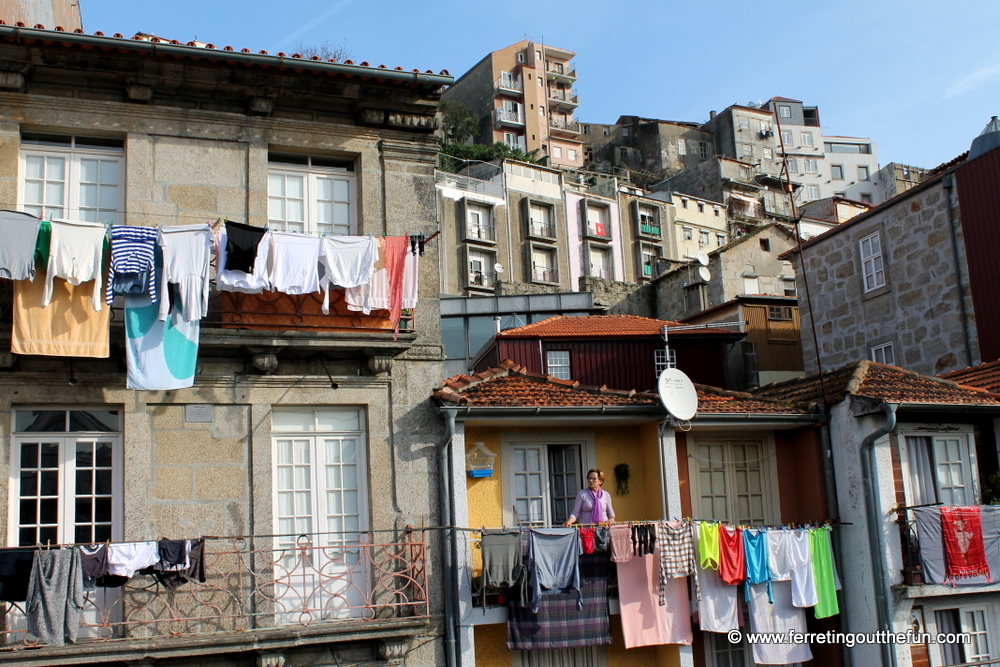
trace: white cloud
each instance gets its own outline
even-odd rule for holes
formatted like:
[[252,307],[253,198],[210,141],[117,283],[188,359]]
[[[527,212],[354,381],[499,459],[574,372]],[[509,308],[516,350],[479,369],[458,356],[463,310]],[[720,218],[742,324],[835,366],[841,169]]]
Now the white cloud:
[[945,92],[944,99],[950,99],[968,92],[980,87],[994,79],[1000,76],[1000,61],[995,63],[983,66],[975,70],[964,75],[954,82]]

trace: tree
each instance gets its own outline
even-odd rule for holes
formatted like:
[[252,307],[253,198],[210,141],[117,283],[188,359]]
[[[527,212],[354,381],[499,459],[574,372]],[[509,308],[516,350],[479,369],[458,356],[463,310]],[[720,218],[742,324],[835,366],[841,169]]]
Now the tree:
[[315,55],[325,60],[333,59],[341,62],[350,58],[350,54],[345,42],[335,46],[328,40],[318,45],[312,45],[300,44],[293,48],[293,53],[301,54],[305,58],[310,58]]
[[493,145],[473,145],[452,143],[443,145],[439,157],[439,168],[443,171],[458,172],[470,162],[489,162],[494,160],[506,158],[536,164],[540,163],[537,157],[538,149],[525,153],[517,148],[512,147],[502,142],[498,142]]
[[442,128],[445,144],[464,144],[471,136],[474,140],[480,131],[480,121],[471,111],[468,107],[463,104],[454,102],[448,102],[441,105],[442,121]]

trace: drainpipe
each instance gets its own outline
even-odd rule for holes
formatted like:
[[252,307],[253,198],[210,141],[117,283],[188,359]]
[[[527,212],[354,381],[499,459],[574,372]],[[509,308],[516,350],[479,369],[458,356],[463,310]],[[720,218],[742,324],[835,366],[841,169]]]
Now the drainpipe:
[[949,229],[955,269],[955,276],[958,292],[959,316],[962,324],[964,348],[966,360],[965,364],[967,367],[973,365],[972,349],[968,318],[966,312],[963,290],[962,271],[962,266],[960,262],[956,223],[953,212],[953,200],[954,176],[951,172],[942,176],[942,182],[946,195],[946,213]]
[[451,506],[451,481],[450,450],[455,431],[455,412],[446,411],[446,431],[445,438],[438,450],[439,478],[439,500],[442,529],[442,551],[443,561],[442,576],[444,581],[445,613],[445,646],[446,666],[451,667],[459,667],[456,642],[455,627],[456,618],[454,592],[455,584],[453,552],[452,548],[453,536],[450,528],[452,519]]
[[[836,492],[836,476],[833,461],[829,416],[828,421],[820,427],[821,445],[821,453],[823,461],[823,471],[826,488],[826,500],[829,512],[837,512],[832,516],[839,516],[839,505]],[[831,533],[836,560],[840,564],[845,563],[843,548],[843,541],[838,534],[835,539]],[[845,667],[853,667],[853,659],[850,649],[844,646],[842,652]],[[843,597],[843,591],[838,591],[841,608],[847,608]]]
[[[891,622],[889,604],[886,594],[884,543],[874,477],[876,468],[876,457],[874,444],[879,438],[892,432],[896,426],[896,410],[899,404],[883,403],[878,407],[885,412],[886,420],[882,427],[865,437],[861,444],[860,452],[865,493],[869,548],[875,589],[876,607],[879,630],[891,631]],[[896,667],[896,658],[892,643],[881,644],[883,667]]]

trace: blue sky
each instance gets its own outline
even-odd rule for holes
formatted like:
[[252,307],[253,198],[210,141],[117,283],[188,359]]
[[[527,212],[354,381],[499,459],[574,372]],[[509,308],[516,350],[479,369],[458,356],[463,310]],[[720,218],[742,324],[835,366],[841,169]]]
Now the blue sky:
[[929,168],[962,153],[1000,107],[1000,3],[994,0],[793,2],[761,0],[755,2],[715,1],[616,2],[532,0],[415,2],[402,0],[199,0],[81,0],[85,30],[130,35],[142,31],[184,41],[195,38],[221,46],[291,52],[296,44],[343,43],[356,62],[448,71],[457,78],[489,52],[528,37],[577,52],[579,120],[608,124],[623,114],[693,121],[707,121],[709,111],[777,96],[791,97],[819,107],[824,133],[869,137],[877,143],[880,164],[895,161]]

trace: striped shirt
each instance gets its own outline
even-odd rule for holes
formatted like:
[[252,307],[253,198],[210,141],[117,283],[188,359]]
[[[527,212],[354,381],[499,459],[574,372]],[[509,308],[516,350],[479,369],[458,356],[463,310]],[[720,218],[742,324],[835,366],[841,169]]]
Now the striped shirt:
[[666,605],[665,590],[666,579],[684,576],[694,577],[696,597],[700,599],[700,586],[698,582],[696,560],[691,526],[684,522],[669,522],[662,519],[657,525],[657,529],[660,546],[660,605]]
[[113,280],[116,274],[130,274],[148,272],[149,277],[148,290],[152,302],[157,302],[155,268],[154,263],[157,232],[156,228],[122,225],[115,225],[110,228],[111,261],[106,290],[106,302],[110,305],[113,301]]

